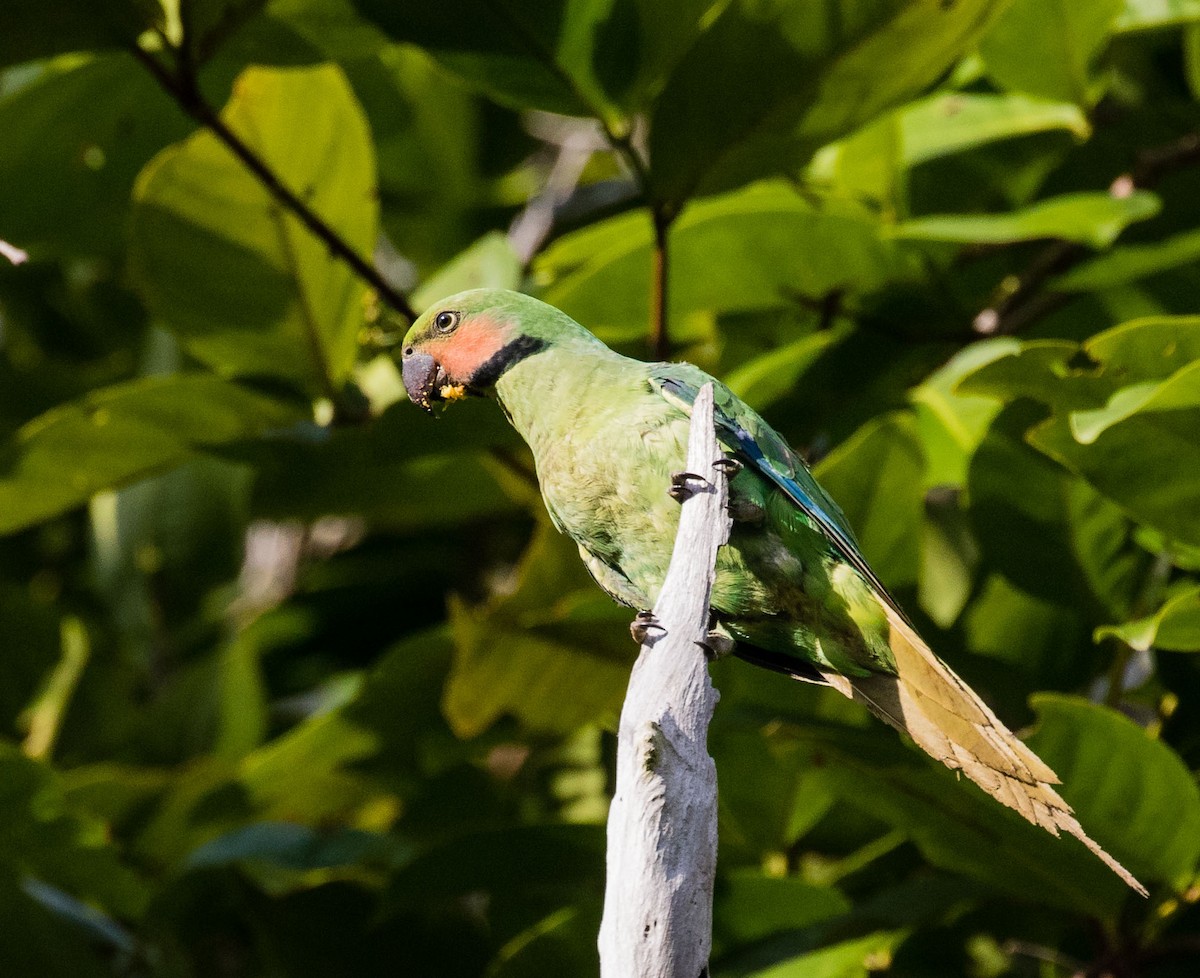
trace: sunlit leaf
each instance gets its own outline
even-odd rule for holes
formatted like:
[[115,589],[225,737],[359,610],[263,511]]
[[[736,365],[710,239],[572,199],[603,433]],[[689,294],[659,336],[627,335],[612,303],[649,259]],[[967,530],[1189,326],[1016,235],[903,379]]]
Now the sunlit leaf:
[[[205,131],[159,154],[137,179],[132,237],[135,276],[149,304],[192,353],[227,375],[271,375],[303,384],[311,392],[333,397],[353,366],[363,315],[364,287],[360,279],[295,217],[285,212],[251,172],[211,132]],[[369,254],[374,245],[378,209],[373,196],[373,152],[367,125],[340,70],[330,67],[286,70],[250,68],[239,79],[222,118],[358,254]]]
[[1191,772],[1176,753],[1118,712],[1077,698],[1041,693],[1033,701],[1041,720],[1028,743],[1063,779],[1062,795],[1075,809],[1086,830],[1133,873],[1146,879],[1178,883],[1190,877],[1200,857],[1200,791]]
[[1200,588],[1191,587],[1183,590],[1173,596],[1162,605],[1154,615],[1118,625],[1100,627],[1096,632],[1096,638],[1117,637],[1139,651],[1146,651],[1152,648],[1182,652],[1200,651]]
[[949,93],[936,95],[905,105],[846,139],[819,150],[808,171],[809,178],[820,184],[831,184],[846,194],[864,194],[879,200],[888,200],[906,171],[925,162],[998,141],[1054,130],[1065,130],[1080,140],[1087,137],[1091,129],[1082,111],[1074,104],[1032,98],[1020,93],[993,94]]
[[508,712],[536,730],[566,731],[588,722],[614,722],[636,650],[626,628],[631,612],[612,603],[587,576],[574,544],[544,524],[524,557],[516,590],[482,607],[473,608],[456,601],[450,608],[456,647],[455,663],[442,704],[452,726],[463,737],[477,733]]
[[1063,195],[1033,204],[1021,210],[1006,213],[983,215],[934,215],[917,218],[900,224],[892,232],[896,237],[923,240],[986,244],[1000,244],[1049,238],[1057,238],[1082,244],[1098,249],[1109,246],[1129,224],[1156,216],[1161,206],[1157,196],[1145,191],[1136,191],[1128,197],[1117,198],[1105,193],[1080,193]]
[[27,424],[0,454],[0,532],[11,532],[80,505],[95,493],[178,464],[198,449],[289,426],[299,418],[295,407],[210,375],[194,374],[135,382],[99,390],[81,402],[64,405]]
[[1103,47],[1126,0],[1014,0],[981,43],[981,51],[989,74],[1005,88],[1090,107],[1096,98],[1095,59]]
[[771,967],[753,972],[749,978],[867,978],[873,972],[889,970],[893,952],[909,934],[904,931],[880,932],[834,944],[810,951]]

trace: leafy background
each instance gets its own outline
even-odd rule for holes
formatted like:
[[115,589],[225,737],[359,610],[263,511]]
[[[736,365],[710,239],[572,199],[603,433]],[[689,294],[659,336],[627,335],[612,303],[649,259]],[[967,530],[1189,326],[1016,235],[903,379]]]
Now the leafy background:
[[1192,0],[492,0],[161,0],[0,5],[0,328],[0,972],[57,976],[594,975],[613,729],[632,653],[625,614],[600,595],[542,513],[526,454],[489,403],[461,404],[435,424],[404,402],[390,349],[413,309],[470,284],[524,288],[558,305],[627,353],[685,357],[719,375],[805,451],[858,528],[867,554],[936,647],[1059,772],[1086,828],[1152,888],[1139,900],[1072,840],[1053,841],[914,752],[851,703],[729,660],[712,668],[722,696],[710,738],[722,785],[714,976],[1193,976],[1200,958],[1200,670],[1200,317],[1200,4]]

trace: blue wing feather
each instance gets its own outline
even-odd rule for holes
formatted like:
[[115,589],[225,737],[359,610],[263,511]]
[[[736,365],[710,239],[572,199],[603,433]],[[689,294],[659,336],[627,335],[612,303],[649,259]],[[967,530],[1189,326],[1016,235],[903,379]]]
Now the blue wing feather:
[[[799,457],[794,454],[778,434],[729,390],[713,380],[717,393],[714,420],[719,439],[786,495],[804,513],[844,560],[858,571],[884,601],[911,625],[911,621],[863,557],[846,519],[836,504],[814,480]],[[659,364],[651,375],[651,383],[666,397],[689,413],[700,386],[711,379],[697,368],[684,364]],[[764,451],[759,440],[736,415],[751,419],[754,426],[770,436],[787,455],[786,462],[812,486],[806,487],[800,479],[781,471]],[[736,414],[731,416],[728,405],[737,405]],[[680,374],[686,373],[696,375],[685,380]]]

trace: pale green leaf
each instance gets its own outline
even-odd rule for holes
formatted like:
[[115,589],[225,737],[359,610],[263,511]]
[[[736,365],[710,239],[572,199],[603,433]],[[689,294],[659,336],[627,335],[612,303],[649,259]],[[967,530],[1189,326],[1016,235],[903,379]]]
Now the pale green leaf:
[[505,236],[497,232],[491,232],[480,239],[441,268],[412,294],[412,302],[417,310],[423,310],[439,299],[458,292],[470,289],[485,288],[517,290],[522,272],[520,261]]
[[1176,594],[1164,603],[1154,615],[1114,626],[1104,626],[1096,630],[1096,640],[1114,636],[1137,650],[1144,651],[1154,648],[1179,652],[1200,651],[1200,587],[1189,587]]
[[1099,249],[1109,246],[1128,225],[1155,216],[1162,207],[1158,197],[1146,191],[1136,191],[1128,197],[1116,198],[1106,193],[1088,192],[1060,195],[1009,213],[970,215],[943,214],[917,218],[901,224],[890,233],[899,238],[984,244],[1002,244],[1050,238],[1075,242]]
[[1052,290],[1067,292],[1084,292],[1110,289],[1137,281],[1152,275],[1192,264],[1200,258],[1200,231],[1184,231],[1153,243],[1121,245],[1104,254],[1096,256],[1053,279],[1049,286]]
[[820,149],[808,170],[809,180],[833,186],[845,194],[864,194],[878,200],[887,200],[907,170],[929,161],[999,141],[1042,132],[1062,130],[1081,140],[1090,135],[1090,126],[1083,112],[1073,103],[1048,101],[1017,93],[994,94],[944,93],[916,101],[896,110],[844,140]]
[[566,732],[593,721],[614,724],[635,652],[627,627],[631,614],[600,593],[585,571],[574,544],[547,525],[541,525],[523,559],[516,591],[473,608],[458,600],[451,602],[450,617],[456,646],[454,662],[443,700],[443,710],[459,736],[474,736],[508,713],[535,730]]
[[1001,407],[990,398],[962,393],[956,389],[961,380],[1014,351],[1017,342],[1007,338],[998,338],[966,347],[909,393],[910,400],[917,408],[918,431],[928,462],[926,486],[965,485],[967,463],[984,436],[988,426]]

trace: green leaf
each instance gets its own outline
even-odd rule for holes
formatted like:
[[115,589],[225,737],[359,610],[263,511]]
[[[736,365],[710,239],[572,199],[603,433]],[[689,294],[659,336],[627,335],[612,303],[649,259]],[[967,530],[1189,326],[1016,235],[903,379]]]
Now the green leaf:
[[1200,857],[1200,791],[1192,774],[1174,751],[1116,711],[1077,698],[1051,694],[1039,694],[1032,699],[1040,721],[1028,744],[1063,778],[1061,793],[1090,835],[1143,882],[1160,881],[1181,885],[1189,881]]
[[1105,290],[1132,283],[1153,275],[1193,264],[1200,256],[1200,230],[1183,232],[1153,243],[1120,245],[1108,252],[1094,257],[1052,280],[1048,287],[1059,292],[1084,292]]
[[1190,475],[1200,464],[1200,443],[1196,440],[1200,425],[1200,412],[1194,410],[1139,413],[1105,430],[1091,445],[1081,445],[1074,437],[1068,420],[1058,416],[1033,429],[1027,437],[1031,444],[1090,481],[1097,489],[1126,509],[1133,516],[1192,546],[1200,545],[1200,487]]
[[489,447],[516,449],[520,440],[491,403],[458,404],[435,421],[420,415],[407,401],[393,405],[381,416],[362,426],[296,433],[295,437],[275,438],[226,450],[227,457],[252,463],[258,471],[251,505],[256,516],[279,520],[312,520],[324,515],[355,514],[369,518],[375,526],[414,529],[491,516],[517,506],[480,454]]
[[1127,197],[1117,198],[1107,193],[1085,192],[1060,195],[1010,213],[979,215],[933,215],[908,221],[897,226],[891,233],[898,238],[966,243],[1003,244],[1049,238],[1063,239],[1101,249],[1110,245],[1128,225],[1155,216],[1161,208],[1159,197],[1146,191],[1136,191]]
[[77,507],[96,493],[178,464],[199,449],[285,427],[298,420],[297,409],[211,375],[193,374],[138,381],[99,390],[82,401],[58,407],[23,427],[11,444],[0,451],[0,533],[9,533]]
[[925,162],[995,142],[1047,131],[1064,130],[1083,141],[1090,133],[1090,126],[1083,112],[1074,104],[1034,98],[1018,93],[998,94],[942,93],[905,105],[846,139],[819,150],[806,175],[816,183],[833,185],[841,194],[862,194],[881,201],[890,201],[907,171]]
[[474,609],[455,599],[451,604],[450,615],[456,646],[454,664],[442,704],[451,726],[463,737],[479,734],[503,714],[511,714],[535,730],[566,732],[590,722],[615,723],[635,651],[628,634],[629,611],[619,607],[599,591],[583,569],[575,545],[548,526],[542,524],[523,559],[516,592]]
[[1095,406],[1103,403],[1111,388],[1110,384],[1092,375],[1073,372],[1067,366],[1068,361],[1078,353],[1080,347],[1073,342],[1058,340],[1038,340],[1021,342],[1011,338],[1000,338],[992,341],[1002,353],[960,380],[954,389],[959,395],[989,397],[1004,402],[1024,397],[1032,398],[1055,407]]
[[724,378],[726,385],[738,396],[756,410],[761,412],[793,389],[799,379],[820,357],[823,353],[846,337],[852,328],[843,320],[826,329],[800,338],[742,364]]
[[927,461],[926,486],[965,486],[968,462],[985,435],[988,427],[1001,407],[992,400],[978,395],[966,395],[956,389],[960,381],[1010,352],[1013,344],[1002,339],[967,346],[910,392],[910,400],[917,409],[918,431]]
[[442,267],[413,293],[412,302],[418,310],[426,308],[438,300],[452,294],[470,289],[485,288],[517,290],[519,286],[522,273],[521,263],[505,235],[491,231]]
[[950,5],[924,0],[828,0],[801,4],[739,0],[730,5],[684,57],[664,88],[651,116],[650,153],[655,196],[679,204],[691,196],[734,187],[760,177],[798,170],[817,147],[845,135],[932,83],[972,45],[1002,4],[986,0],[964,0]]
[[97,903],[113,914],[127,919],[140,917],[148,895],[144,883],[122,863],[101,822],[69,807],[56,774],[48,766],[32,761],[7,744],[0,745],[0,875],[32,876],[81,899]]
[[477,6],[467,18],[457,8],[432,0],[419,0],[399,5],[383,0],[353,0],[358,8],[395,40],[414,43],[430,50],[443,65],[491,98],[506,105],[619,121],[624,111],[640,107],[661,86],[663,78],[694,39],[712,10],[721,6],[713,0],[603,0],[583,3],[554,0],[533,5],[513,0],[498,0]]
[[1123,0],[1123,7],[1113,26],[1115,32],[1130,32],[1178,26],[1200,21],[1200,0]]
[[1194,100],[1200,98],[1200,26],[1194,25],[1183,28],[1184,67],[1188,88]]
[[[710,749],[720,774],[720,801],[719,824],[723,860],[758,859],[763,852],[789,852],[826,814],[836,800],[825,784],[820,768],[811,765],[811,757],[792,743],[764,737],[760,729],[725,728],[718,726],[710,732]],[[736,928],[752,926],[745,920],[730,924]],[[737,695],[722,685],[722,695]]]
[[[670,233],[671,263],[670,314],[674,322],[698,312],[715,313],[776,308],[790,304],[794,296],[819,297],[836,288],[856,293],[877,289],[887,281],[917,277],[920,271],[913,258],[891,243],[880,239],[878,222],[862,207],[829,199],[816,205],[788,186],[766,183],[691,205],[674,224]],[[535,277],[548,284],[543,297],[595,331],[606,327],[632,329],[634,335],[644,334],[650,299],[650,264],[654,237],[648,216],[634,213],[605,221],[559,239],[537,262]]]
[[[778,735],[804,745],[822,765],[827,784],[837,796],[876,819],[906,832],[931,864],[975,878],[1024,900],[1077,913],[1083,910],[1109,920],[1118,912],[1128,893],[1123,883],[1081,845],[1069,838],[1056,838],[1024,820],[948,770],[887,738],[885,731],[857,731],[816,724],[783,728]],[[1081,822],[1091,830],[1084,813],[1080,812]]]
[[1085,341],[1083,348],[1088,356],[1102,364],[1104,376],[1122,384],[1156,380],[1167,380],[1200,359],[1200,316],[1166,316],[1136,319],[1100,333]]
[[988,74],[1004,88],[1061,101],[1072,101],[1087,108],[1094,103],[1098,94],[1094,74],[1094,61],[1105,45],[1126,0],[1014,0],[979,45]]
[[[1108,608],[1123,609],[1135,586],[1137,568],[1127,558],[1129,529],[1123,511],[1032,448],[1026,441],[1026,432],[1043,414],[1033,404],[1017,402],[1000,412],[972,459],[969,470],[970,518],[985,561],[1032,597],[1070,606],[1078,604],[1084,583]],[[992,636],[980,635],[989,646],[1008,646],[1010,656],[1024,649],[1031,661],[1036,647],[1055,655],[1046,642],[1009,640],[1008,631],[994,618],[985,623]],[[1070,627],[1061,622],[1055,640],[1061,648],[1069,647]],[[1033,623],[1037,615],[1027,612],[1013,628]]]
[[1147,381],[1130,385],[1115,392],[1103,408],[1071,412],[1069,417],[1071,429],[1077,441],[1085,445],[1093,444],[1104,431],[1139,412],[1144,412],[1194,408],[1200,406],[1200,362],[1196,362],[1162,383]]
[[[172,101],[161,92],[149,74],[128,54],[118,53],[87,59],[63,58],[47,64],[33,81],[0,100],[0,184],[6,188],[5,204],[0,214],[0,238],[22,245],[35,257],[117,252],[125,246],[124,232],[130,209],[130,195],[136,176],[148,157],[171,142],[182,138],[193,128]],[[3,4],[5,12],[26,4]]]
[[873,973],[890,970],[892,956],[897,947],[909,936],[909,931],[883,931],[833,944],[810,951],[768,968],[752,972],[749,978],[866,978]]
[[1184,652],[1200,651],[1200,587],[1191,587],[1180,591],[1164,603],[1154,615],[1118,625],[1098,628],[1095,634],[1097,641],[1106,637],[1116,637],[1140,652],[1155,648],[1169,651]]
[[896,413],[873,420],[821,461],[814,472],[821,484],[838,500],[870,563],[889,586],[900,587],[916,583],[924,507],[923,479],[925,460],[911,415]]
[[[302,384],[312,393],[333,396],[352,370],[363,316],[364,284],[293,216],[286,213],[238,159],[210,132],[204,131],[158,155],[143,171],[136,186],[132,239],[133,272],[150,307],[196,356],[226,375],[263,374]],[[250,68],[240,76],[222,119],[357,253],[369,256],[376,240],[377,206],[373,197],[374,163],[369,130],[347,82],[335,66],[287,70]]]
[[782,877],[767,876],[756,870],[739,869],[720,877],[714,897],[714,939],[718,946],[730,947],[747,944],[786,930],[797,930],[847,913],[852,909],[849,901],[837,888],[812,884],[796,876]]
[[350,828],[319,831],[308,826],[282,822],[253,822],[212,839],[192,852],[185,863],[188,869],[236,865],[268,893],[278,895],[323,884],[336,879],[368,879],[407,855],[403,846],[384,836]]

